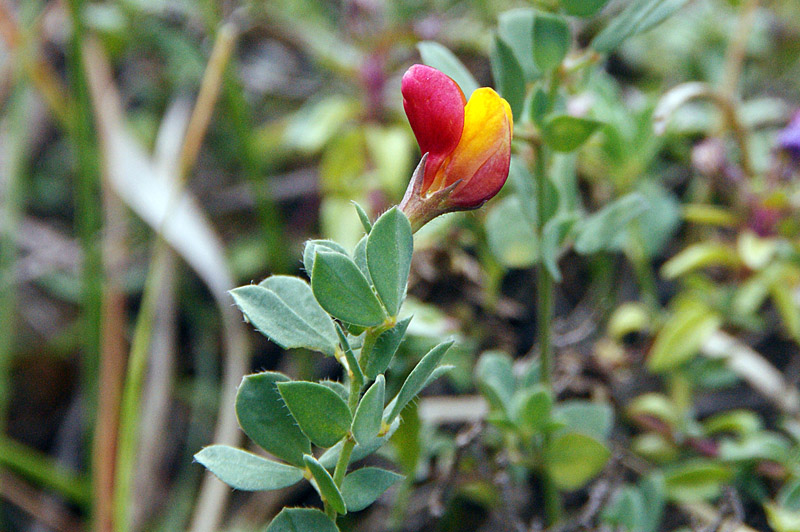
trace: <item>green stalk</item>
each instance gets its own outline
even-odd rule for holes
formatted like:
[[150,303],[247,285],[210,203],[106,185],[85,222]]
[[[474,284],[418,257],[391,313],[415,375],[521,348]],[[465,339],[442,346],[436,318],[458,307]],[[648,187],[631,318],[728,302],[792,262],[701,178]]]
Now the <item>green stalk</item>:
[[139,416],[139,396],[147,369],[152,332],[162,280],[169,262],[169,248],[159,240],[155,248],[155,254],[146,282],[142,304],[137,318],[131,345],[121,404],[114,499],[114,529],[119,532],[126,532],[130,525],[130,505],[135,469]]
[[92,123],[92,112],[82,55],[84,28],[81,16],[84,0],[68,0],[67,5],[72,31],[67,63],[75,99],[73,112],[69,116],[69,132],[76,154],[76,223],[84,254],[82,276],[83,337],[82,362],[82,386],[85,394],[86,420],[94,420],[97,400],[94,394],[99,392],[96,385],[100,351],[103,289],[103,273],[101,249],[99,243],[99,236],[101,228],[100,202],[100,164],[96,137]]
[[345,475],[347,470],[352,452],[355,446],[355,442],[352,436],[348,435],[345,440],[334,470],[333,479],[337,487],[341,487]]
[[[541,373],[541,382],[549,388],[552,382],[552,342],[551,333],[553,314],[553,300],[554,282],[544,263],[540,260],[537,270],[537,337],[540,355]],[[544,227],[547,221],[547,214],[545,210],[545,198],[547,191],[546,158],[546,149],[539,145],[536,149],[536,158],[534,172],[536,190],[537,236],[539,242],[543,241]]]
[[[553,354],[551,333],[553,317],[554,280],[540,257],[537,269],[537,337],[540,355],[541,383],[552,393],[552,380]],[[547,214],[545,210],[547,187],[547,150],[541,145],[536,145],[535,150],[535,160],[534,175],[536,190],[537,236],[540,244],[543,240],[544,227],[547,221]],[[545,506],[545,514],[548,525],[557,524],[561,519],[563,511],[559,492],[546,468],[542,467],[541,474]],[[546,449],[550,439],[546,432],[543,439],[543,448]]]
[[660,306],[656,281],[646,253],[644,239],[639,221],[634,219],[629,226],[628,256],[634,268],[642,298],[654,317],[658,315],[660,310]]
[[3,192],[0,197],[4,199],[0,222],[0,434],[5,430],[11,391],[11,365],[13,353],[17,296],[17,278],[16,274],[17,248],[15,238],[22,213],[24,199],[20,181],[25,171],[25,158],[28,143],[27,134],[29,130],[26,126],[24,114],[30,94],[26,83],[19,83],[11,97],[7,131],[9,143],[6,147],[6,157],[7,163],[5,180]]

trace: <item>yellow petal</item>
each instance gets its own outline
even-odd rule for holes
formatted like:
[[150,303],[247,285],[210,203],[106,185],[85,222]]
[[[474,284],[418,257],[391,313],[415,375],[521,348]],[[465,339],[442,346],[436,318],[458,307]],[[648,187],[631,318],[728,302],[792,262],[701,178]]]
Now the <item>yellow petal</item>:
[[461,139],[449,159],[443,164],[428,191],[432,192],[448,186],[461,179],[464,183],[458,188],[463,188],[476,172],[500,149],[510,145],[511,131],[513,127],[513,120],[509,104],[491,88],[481,88],[474,91],[465,108],[464,124]]

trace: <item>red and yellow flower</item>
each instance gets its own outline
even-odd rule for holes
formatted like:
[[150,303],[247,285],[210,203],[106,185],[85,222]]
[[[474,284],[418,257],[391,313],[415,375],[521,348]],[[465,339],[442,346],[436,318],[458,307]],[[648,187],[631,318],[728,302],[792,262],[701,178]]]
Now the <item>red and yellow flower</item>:
[[497,194],[507,179],[510,163],[513,120],[509,104],[491,88],[478,88],[467,101],[458,85],[450,78],[436,69],[422,65],[413,65],[403,76],[401,89],[405,111],[424,156],[413,177],[400,207],[410,219],[415,230],[440,214],[453,211],[475,209]]

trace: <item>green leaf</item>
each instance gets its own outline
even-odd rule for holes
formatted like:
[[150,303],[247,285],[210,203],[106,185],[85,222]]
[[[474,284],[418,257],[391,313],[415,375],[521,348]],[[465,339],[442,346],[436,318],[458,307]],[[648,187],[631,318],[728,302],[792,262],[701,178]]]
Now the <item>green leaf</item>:
[[392,485],[403,478],[401,474],[375,467],[365,467],[348,474],[344,479],[341,489],[348,511],[361,511],[370,505]]
[[372,284],[372,281],[367,262],[367,244],[369,235],[364,235],[358,242],[355,247],[353,253],[353,259],[359,270],[363,273],[369,284]]
[[278,276],[269,279],[271,284],[257,286],[251,285],[240,287],[230,291],[234,301],[249,321],[263,334],[282,347],[287,348],[306,348],[321,352],[327,355],[333,355],[336,347],[336,334],[332,321],[315,300],[308,285],[299,278],[286,276]]
[[675,368],[689,361],[695,356],[706,339],[719,329],[723,321],[721,317],[704,303],[692,300],[688,300],[679,305],[657,335],[651,348],[647,362],[648,367],[651,371],[660,372]]
[[779,502],[781,506],[791,511],[800,511],[800,478],[795,478],[795,479],[784,484],[780,489],[777,496],[777,502]]
[[294,465],[303,466],[303,455],[311,452],[310,442],[302,432],[291,416],[287,415],[286,406],[277,388],[277,383],[291,380],[279,372],[263,372],[244,376],[236,397],[236,413],[241,426],[247,436],[268,452]]
[[369,235],[366,246],[367,264],[373,284],[390,316],[396,316],[405,297],[413,249],[413,235],[411,226],[405,215],[397,207],[393,207],[382,215],[375,223]]
[[582,487],[603,469],[610,455],[608,448],[596,439],[581,433],[567,432],[557,436],[550,441],[545,453],[545,466],[558,487],[565,490],[574,490]]
[[639,491],[643,497],[646,511],[641,522],[640,529],[641,532],[657,532],[661,521],[666,503],[666,485],[663,475],[657,471],[650,472],[638,482]]
[[611,19],[611,23],[593,39],[590,46],[600,53],[607,53],[612,51],[629,38],[637,34],[645,32],[659,24],[683,6],[687,0],[633,0],[623,11]]
[[366,444],[375,439],[376,439],[381,426],[382,416],[385,398],[385,380],[383,375],[378,375],[376,380],[363,396],[360,401],[357,408],[353,419],[352,430],[355,441],[361,444]]
[[349,397],[349,389],[345,385],[340,382],[327,379],[319,380],[318,383],[330,389],[346,402],[348,401]]
[[735,251],[728,245],[717,242],[705,241],[688,246],[665,263],[661,269],[661,275],[667,279],[674,279],[695,270],[712,266],[738,266],[741,262]]
[[503,41],[499,36],[495,36],[494,43],[491,53],[491,64],[493,76],[498,93],[507,100],[511,108],[514,119],[519,120],[523,106],[525,95],[525,79],[523,71],[510,46]]
[[550,424],[553,399],[551,394],[544,386],[538,385],[531,388],[517,392],[515,399],[516,409],[516,416],[521,426],[535,433],[540,433]]
[[554,412],[554,417],[565,422],[572,432],[579,432],[592,437],[600,441],[604,441],[609,437],[613,424],[613,410],[608,404],[591,402],[582,400],[567,400],[559,403]]
[[403,420],[391,439],[391,446],[394,451],[393,458],[394,462],[406,476],[413,478],[418,470],[419,464],[423,455],[422,432],[422,423],[419,414],[419,402],[410,402],[402,411],[397,421]]
[[453,79],[460,87],[466,98],[469,99],[470,95],[480,86],[472,75],[456,56],[448,49],[439,43],[431,41],[424,41],[417,44],[417,47],[420,53],[423,63],[439,70]]
[[674,501],[683,502],[695,502],[712,499],[720,495],[724,485],[732,476],[731,469],[704,459],[689,460],[664,472],[668,497]]
[[763,461],[765,460],[780,463],[785,463],[790,455],[790,443],[782,436],[774,432],[765,431],[749,435],[738,441],[723,439],[719,446],[719,458],[729,462]]
[[535,63],[541,72],[549,72],[559,66],[569,50],[571,37],[567,21],[561,16],[538,12],[534,18],[533,33],[533,50]]
[[333,521],[321,511],[317,509],[303,508],[284,508],[263,532],[339,532],[339,530]]
[[408,317],[399,322],[392,328],[380,334],[367,358],[364,370],[367,377],[374,380],[378,375],[386,371],[393,357],[397,351],[405,336],[406,331],[411,321],[412,317]]
[[527,268],[535,264],[538,259],[538,239],[533,229],[524,214],[522,203],[517,194],[504,198],[495,204],[486,217],[485,228],[489,247],[494,255],[501,264],[509,268]]
[[366,212],[361,205],[354,201],[353,200],[353,205],[356,210],[357,214],[367,236],[371,232],[372,224]]
[[533,50],[533,25],[536,11],[530,8],[511,9],[498,15],[498,34],[501,40],[509,46],[522,70],[527,81],[533,81],[542,76],[534,61]]
[[800,529],[800,511],[793,511],[769,502],[765,502],[764,508],[767,518],[768,524],[774,532],[798,532]]
[[304,267],[309,277],[313,271],[314,259],[315,255],[318,250],[325,250],[338,252],[347,255],[346,249],[336,242],[331,240],[310,240],[305,243],[303,255],[303,261]]
[[[353,450],[349,463],[356,462],[372,454],[385,444],[395,432],[400,425],[400,419],[395,419],[389,426],[389,428],[384,435],[363,445],[357,444]],[[344,443],[341,441],[326,451],[319,457],[319,461],[326,469],[334,469]]]
[[602,9],[608,2],[608,0],[561,0],[562,7],[568,15],[582,17],[591,17]]
[[295,467],[269,460],[243,450],[224,445],[213,445],[204,448],[194,455],[195,459],[221,480],[233,488],[246,491],[256,491],[275,490],[290,486],[300,481],[303,477],[303,471]]
[[355,356],[344,332],[337,322],[336,328],[340,341],[340,345],[341,345],[345,355],[351,375],[350,377],[354,380],[359,390],[360,390],[364,383],[364,375],[358,361]]
[[562,214],[552,218],[546,223],[543,232],[540,248],[541,258],[543,263],[556,283],[560,282],[562,278],[558,266],[558,261],[562,248],[563,243],[565,239],[580,218],[577,214]]
[[278,383],[278,389],[292,415],[303,432],[313,443],[321,447],[331,447],[345,436],[349,430],[352,421],[351,414],[346,402],[335,392],[322,384],[302,381]]
[[529,98],[528,107],[529,116],[532,122],[538,126],[542,127],[550,107],[550,102],[547,93],[539,86],[532,91]]
[[586,142],[591,135],[603,124],[599,121],[567,115],[558,115],[546,121],[543,130],[544,141],[554,150],[560,152],[570,152],[576,149]]
[[333,316],[346,322],[365,327],[377,326],[384,322],[386,317],[380,303],[371,288],[367,280],[352,260],[344,254],[318,250],[315,257],[311,283],[312,290],[314,295],[324,309]]
[[446,341],[436,346],[426,354],[408,376],[397,395],[387,407],[384,416],[384,421],[391,423],[399,414],[409,401],[410,401],[421,391],[445,354],[453,344],[453,341]]
[[702,424],[704,431],[707,435],[713,435],[721,433],[727,433],[736,434],[741,436],[756,433],[762,429],[762,425],[761,418],[755,413],[749,410],[737,409],[718,414],[704,420]]
[[508,416],[510,410],[510,406],[515,387],[515,380],[513,372],[512,360],[506,353],[499,351],[489,351],[482,354],[476,367],[476,374],[480,390],[493,408],[500,410]]
[[305,464],[311,473],[316,483],[316,488],[322,499],[329,504],[338,514],[347,514],[347,508],[342,495],[328,471],[311,455],[304,455]]
[[619,232],[623,231],[630,222],[642,214],[647,206],[646,201],[639,195],[634,193],[622,197],[603,208],[586,219],[578,229],[578,234],[574,246],[575,251],[584,255],[594,253],[604,249],[608,249],[613,243]]
[[615,527],[621,527],[629,532],[638,532],[640,529],[645,518],[646,512],[645,502],[640,492],[632,486],[625,486],[617,492],[610,504],[606,507],[602,513],[602,517],[603,521]]

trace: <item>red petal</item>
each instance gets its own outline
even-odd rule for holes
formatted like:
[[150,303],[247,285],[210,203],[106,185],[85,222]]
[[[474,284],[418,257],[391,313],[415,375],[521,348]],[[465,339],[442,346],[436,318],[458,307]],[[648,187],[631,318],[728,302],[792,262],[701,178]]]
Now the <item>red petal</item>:
[[468,209],[476,208],[496,195],[503,186],[507,179],[510,166],[510,151],[507,146],[500,146],[496,152],[479,168],[469,181],[460,183],[448,198],[448,203],[453,206]]
[[422,190],[426,191],[443,160],[454,150],[460,140],[464,124],[464,109],[466,100],[459,86],[445,74],[428,66],[416,64],[409,68],[402,78],[401,90],[404,108],[422,153],[429,153]]

